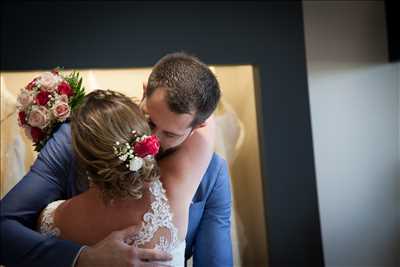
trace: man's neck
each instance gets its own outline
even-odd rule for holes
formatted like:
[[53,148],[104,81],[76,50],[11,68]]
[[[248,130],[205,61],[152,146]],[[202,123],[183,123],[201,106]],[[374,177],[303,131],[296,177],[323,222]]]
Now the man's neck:
[[175,148],[170,148],[166,150],[161,152],[162,153],[157,154],[156,159],[159,160],[163,159],[163,158],[168,156],[169,155],[173,153],[180,148],[178,147],[173,147]]

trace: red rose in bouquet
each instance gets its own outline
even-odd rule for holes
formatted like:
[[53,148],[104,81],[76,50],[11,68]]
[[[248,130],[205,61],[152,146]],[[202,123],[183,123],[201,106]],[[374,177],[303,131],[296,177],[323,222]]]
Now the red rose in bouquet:
[[59,94],[62,95],[67,95],[69,97],[73,95],[73,91],[69,84],[65,82],[62,82],[62,83],[58,85],[58,89],[57,89]]
[[32,91],[34,86],[35,86],[36,78],[30,82],[25,88],[30,91]]
[[26,113],[22,111],[18,113],[18,125],[21,127],[25,125],[26,123]]
[[35,142],[39,142],[46,136],[44,132],[39,128],[35,127],[31,127],[30,130],[30,134],[32,138],[33,141]]
[[36,100],[37,104],[38,104],[43,106],[47,104],[50,98],[51,94],[47,91],[40,91],[40,93],[36,96]]

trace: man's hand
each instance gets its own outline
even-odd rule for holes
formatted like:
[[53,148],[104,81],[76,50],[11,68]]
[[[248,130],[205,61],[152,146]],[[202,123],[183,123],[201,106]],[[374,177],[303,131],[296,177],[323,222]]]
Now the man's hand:
[[92,246],[84,249],[81,253],[76,263],[75,267],[88,267],[105,266],[109,267],[113,266],[124,267],[144,267],[169,266],[152,262],[153,261],[167,261],[172,259],[172,256],[168,253],[151,249],[145,249],[130,245],[126,241],[138,230],[138,226],[132,226],[122,230],[113,232],[103,240]]

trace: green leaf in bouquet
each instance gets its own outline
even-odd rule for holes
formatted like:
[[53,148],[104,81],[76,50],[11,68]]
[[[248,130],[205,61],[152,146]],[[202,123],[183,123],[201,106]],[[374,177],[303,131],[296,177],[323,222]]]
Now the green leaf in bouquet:
[[74,110],[82,101],[85,95],[85,89],[82,85],[82,78],[78,72],[73,71],[69,76],[65,77],[65,79],[70,85],[74,93],[70,100],[71,110]]

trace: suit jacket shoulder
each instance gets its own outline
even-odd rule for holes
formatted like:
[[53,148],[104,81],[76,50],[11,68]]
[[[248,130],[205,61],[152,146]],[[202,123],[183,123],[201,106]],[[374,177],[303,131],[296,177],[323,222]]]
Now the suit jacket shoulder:
[[226,166],[226,162],[222,157],[215,153],[214,153],[204,176],[203,177],[198,189],[195,194],[194,199],[193,197],[193,202],[197,202],[206,200],[216,183],[218,179],[224,179],[227,177],[224,175],[220,175],[222,171],[223,172],[227,171]]

